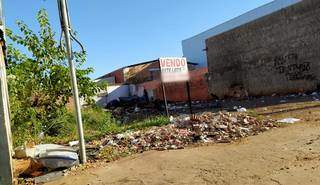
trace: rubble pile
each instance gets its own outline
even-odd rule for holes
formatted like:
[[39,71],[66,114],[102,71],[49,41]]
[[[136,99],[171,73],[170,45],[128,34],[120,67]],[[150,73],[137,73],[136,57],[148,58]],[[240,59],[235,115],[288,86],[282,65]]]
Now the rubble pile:
[[200,115],[189,117],[179,117],[171,119],[172,124],[161,127],[154,127],[147,130],[141,131],[127,132],[122,134],[112,135],[106,137],[100,141],[100,150],[104,150],[106,148],[111,148],[121,153],[130,151],[130,153],[137,153],[150,150],[158,150],[181,149],[188,145],[196,143],[205,143],[209,142],[224,143],[228,143],[239,139],[245,137],[258,134],[258,133],[263,132],[275,127],[275,121],[271,120],[263,120],[261,121],[256,118],[247,115],[243,113],[225,113],[227,112],[213,113],[208,112]]
[[[136,104],[131,106],[127,106],[117,107],[111,110],[110,110],[113,116],[117,119],[119,123],[123,124],[127,124],[133,122],[137,120],[141,120],[146,119],[151,116],[160,115],[165,111],[164,103],[160,102],[154,102],[150,103],[141,105]],[[203,101],[193,101],[192,104],[192,108],[196,113],[198,109],[202,111],[206,109],[219,108],[221,108],[221,103],[219,102]],[[185,113],[189,112],[189,107],[187,103],[183,102],[170,102],[172,103],[168,103],[168,110],[176,115]]]

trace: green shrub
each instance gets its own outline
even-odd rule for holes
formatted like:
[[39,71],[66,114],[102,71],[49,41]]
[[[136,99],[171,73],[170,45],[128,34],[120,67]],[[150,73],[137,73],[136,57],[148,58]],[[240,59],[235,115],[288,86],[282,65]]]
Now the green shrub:
[[[6,33],[10,39],[7,51],[8,67],[8,84],[9,90],[13,140],[15,146],[21,145],[25,142],[46,143],[65,143],[72,140],[77,140],[77,128],[75,114],[67,111],[66,106],[72,96],[68,64],[66,61],[66,51],[61,47],[51,26],[47,12],[41,9],[36,16],[40,27],[36,32],[32,30],[22,21],[16,21],[21,34],[14,33],[9,28]],[[160,117],[151,118],[125,126],[120,126],[116,124],[116,120],[112,117],[111,113],[98,108],[87,108],[83,110],[83,118],[85,137],[88,140],[94,139],[109,133],[117,133],[129,130],[141,129],[152,126],[159,126],[169,123],[168,118]],[[73,52],[76,69],[80,96],[88,102],[92,103],[92,97],[102,90],[106,88],[106,84],[98,84],[93,81],[87,76],[93,72],[93,68],[85,68],[86,54],[82,52]]]
[[[56,40],[56,36],[51,26],[47,12],[43,9],[37,13],[37,20],[39,24],[39,30],[35,31],[31,29],[22,21],[17,21],[17,25],[21,33],[15,33],[8,29],[7,34],[10,43],[7,48],[7,54],[8,66],[7,70],[8,78],[8,87],[9,93],[13,136],[16,144],[20,144],[25,141],[19,138],[32,138],[37,141],[40,133],[44,132],[48,135],[54,137],[60,137],[61,133],[71,132],[74,128],[71,123],[73,118],[66,110],[66,105],[72,96],[71,84],[69,67],[66,61],[67,57],[64,47],[60,47],[60,42]],[[105,89],[105,84],[98,84],[92,81],[88,75],[92,73],[94,69],[84,67],[86,56],[85,52],[73,52],[75,66],[77,68],[76,73],[78,81],[79,95],[88,102],[92,102],[92,97],[96,95],[100,90]]]
[[157,116],[155,117],[149,118],[145,120],[132,123],[133,124],[129,124],[126,126],[125,127],[126,130],[137,130],[146,128],[156,126],[161,126],[166,125],[170,123],[169,119],[165,116]]

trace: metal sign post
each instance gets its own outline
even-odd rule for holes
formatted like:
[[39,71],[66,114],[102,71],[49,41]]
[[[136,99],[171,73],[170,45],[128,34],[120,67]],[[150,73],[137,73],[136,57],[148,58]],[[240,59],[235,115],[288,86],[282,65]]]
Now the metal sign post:
[[79,94],[77,85],[76,70],[74,64],[72,55],[71,36],[70,32],[71,32],[67,6],[67,1],[65,0],[58,0],[58,2],[62,27],[65,38],[67,52],[69,65],[70,69],[70,73],[72,85],[73,94],[75,110],[76,112],[76,118],[78,130],[79,139],[80,143],[80,159],[82,163],[86,163],[87,159],[86,158],[86,153],[84,135],[83,130],[83,126],[81,112],[81,107],[79,98]]
[[0,185],[13,185],[13,178],[12,155],[12,141],[10,124],[9,101],[7,82],[6,72],[5,55],[5,40],[4,36],[5,34],[4,21],[2,17],[2,1],[0,1]]
[[193,113],[192,107],[192,103],[190,89],[190,84],[188,80],[186,83],[186,85],[188,98],[188,102],[190,113],[191,116]]
[[167,98],[166,95],[165,86],[163,82],[161,82],[161,84],[163,96],[165,107],[166,112],[166,116],[169,117],[170,116],[168,108]]
[[[161,87],[164,103],[166,112],[166,116],[169,117],[170,115],[169,114],[167,100],[165,89],[165,86],[162,80],[162,78],[160,79],[161,81]],[[160,59],[159,61],[159,68],[161,74],[161,68]]]

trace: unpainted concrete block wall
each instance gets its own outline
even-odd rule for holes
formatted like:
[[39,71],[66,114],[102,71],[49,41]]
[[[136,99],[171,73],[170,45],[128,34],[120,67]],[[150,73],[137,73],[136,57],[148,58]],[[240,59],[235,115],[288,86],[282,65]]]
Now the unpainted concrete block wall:
[[231,95],[234,87],[241,86],[250,96],[270,95],[274,93],[283,94],[296,92],[313,91],[320,87],[320,0],[304,0],[302,2],[279,11],[232,30],[206,40],[209,75],[209,93],[221,98]]

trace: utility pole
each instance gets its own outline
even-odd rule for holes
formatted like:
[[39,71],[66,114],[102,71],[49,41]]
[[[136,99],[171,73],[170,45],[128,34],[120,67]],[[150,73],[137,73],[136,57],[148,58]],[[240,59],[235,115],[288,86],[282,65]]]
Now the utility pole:
[[0,185],[12,185],[13,183],[12,155],[12,141],[10,124],[9,101],[7,82],[6,72],[5,53],[5,32],[4,21],[2,15],[2,1],[0,1]]
[[85,141],[84,139],[83,126],[81,112],[81,108],[77,83],[76,72],[75,66],[73,61],[71,39],[71,31],[70,22],[67,5],[67,0],[58,0],[59,9],[61,24],[65,38],[65,41],[68,58],[72,86],[74,103],[76,114],[76,119],[77,123],[80,148],[80,159],[83,164],[87,162],[86,155]]

